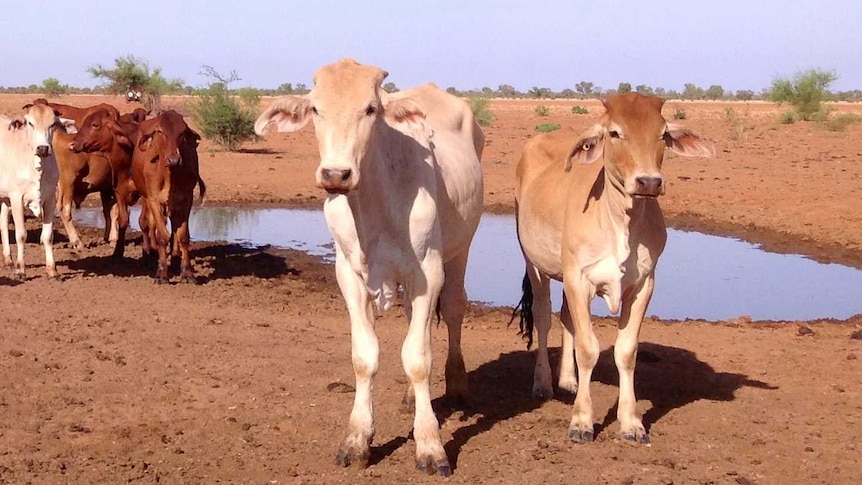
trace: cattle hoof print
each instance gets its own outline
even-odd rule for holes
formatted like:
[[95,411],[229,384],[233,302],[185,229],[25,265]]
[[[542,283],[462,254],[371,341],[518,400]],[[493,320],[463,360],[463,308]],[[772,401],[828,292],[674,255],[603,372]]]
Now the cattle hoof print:
[[416,466],[417,470],[432,475],[436,474],[437,476],[447,477],[452,475],[452,468],[447,459],[435,461],[429,457],[425,459],[418,459]]
[[594,438],[594,432],[591,430],[577,428],[575,429],[570,429],[568,434],[569,440],[577,444],[584,444],[592,442]]

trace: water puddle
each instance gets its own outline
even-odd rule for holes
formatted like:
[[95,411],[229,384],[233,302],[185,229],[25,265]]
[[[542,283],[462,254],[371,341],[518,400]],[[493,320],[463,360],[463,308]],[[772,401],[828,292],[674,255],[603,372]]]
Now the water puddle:
[[[797,255],[784,255],[764,252],[754,245],[734,239],[670,230],[666,249],[658,265],[656,290],[647,314],[667,319],[697,319],[722,320],[747,315],[756,320],[808,320],[822,318],[847,318],[862,311],[862,300],[858,297],[862,284],[862,271],[837,264],[821,264]],[[252,246],[269,245],[297,249],[332,260],[334,251],[322,212],[296,209],[248,209],[208,207],[193,212],[190,227],[193,241],[224,241]],[[473,243],[467,275],[467,292],[470,300],[511,307],[520,300],[524,264],[515,233],[513,216],[484,215]],[[77,210],[74,219],[83,225],[100,227],[103,223],[100,209]],[[596,299],[593,303],[594,315],[608,315],[604,301]],[[561,285],[557,284],[552,289],[555,309],[560,309]],[[132,228],[137,230],[138,206],[132,211]]]

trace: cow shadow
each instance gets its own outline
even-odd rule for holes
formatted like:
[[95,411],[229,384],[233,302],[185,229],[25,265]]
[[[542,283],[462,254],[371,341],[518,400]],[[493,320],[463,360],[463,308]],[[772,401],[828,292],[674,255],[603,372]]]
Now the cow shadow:
[[235,278],[241,276],[252,276],[263,279],[276,278],[286,275],[299,275],[299,271],[289,265],[286,257],[273,249],[271,245],[253,246],[245,246],[240,244],[229,243],[225,244],[213,244],[190,251],[193,259],[204,260],[214,270],[206,277],[207,281]]
[[[206,274],[208,268],[213,270],[206,276],[197,276],[197,283],[202,284],[211,281],[246,276],[253,276],[259,278],[276,278],[287,274],[296,275],[299,271],[289,266],[286,257],[273,250],[271,246],[250,247],[231,243],[207,243],[200,247],[191,247],[190,256],[198,274]],[[84,257],[66,262],[67,267],[71,270],[80,272],[87,276],[115,276],[119,277],[154,276],[156,268],[156,260],[152,258],[144,258],[140,256],[139,244],[135,245],[129,244],[126,248],[126,256],[119,261],[111,255],[97,255]],[[178,258],[172,258],[169,276],[173,278],[179,274]],[[135,257],[129,257],[129,251],[139,254]],[[141,238],[137,237],[129,242],[140,242]]]
[[[777,387],[742,374],[717,372],[707,363],[698,359],[695,353],[680,348],[645,342],[639,345],[635,384],[637,399],[650,401],[653,405],[642,417],[647,430],[669,412],[700,400],[723,401],[734,401],[736,391],[744,387],[773,390]],[[542,406],[542,402],[531,397],[535,351],[516,351],[500,355],[498,359],[483,364],[468,374],[470,386],[470,403],[463,411],[462,421],[476,416],[475,423],[454,430],[451,440],[444,446],[453,468],[456,468],[461,449],[472,438],[492,429],[496,424],[533,411]],[[593,381],[619,387],[619,381],[612,347],[602,352],[593,373]],[[395,438],[372,449],[372,463],[378,462],[407,442],[409,436]],[[439,422],[444,421],[457,411],[445,397],[438,397],[433,403]],[[616,402],[596,427],[596,436],[605,431],[616,419]],[[555,399],[570,405],[574,403],[574,396],[557,392]],[[559,361],[560,348],[549,349],[552,367]],[[561,428],[558,435],[565,436],[566,428]],[[561,420],[566,423],[570,417],[568,413]],[[598,417],[602,410],[596,409]]]

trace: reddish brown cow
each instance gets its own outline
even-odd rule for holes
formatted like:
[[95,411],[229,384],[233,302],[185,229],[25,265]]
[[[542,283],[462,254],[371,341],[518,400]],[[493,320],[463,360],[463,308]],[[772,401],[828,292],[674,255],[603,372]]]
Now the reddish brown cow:
[[76,125],[80,125],[86,116],[98,110],[107,110],[119,114],[118,109],[109,104],[103,103],[96,105],[82,108],[64,104],[49,102],[43,98],[38,98],[23,108],[26,109],[35,104],[43,104],[52,108],[57,116],[64,118],[75,120]]
[[[107,162],[107,169],[98,173],[98,180],[94,180],[92,171],[83,179],[87,184],[87,190],[98,188],[103,191],[110,191],[117,204],[117,220],[118,224],[117,241],[114,250],[114,257],[121,258],[124,252],[125,234],[129,219],[128,204],[135,202],[129,175],[134,147],[131,140],[137,131],[138,124],[134,122],[121,123],[117,110],[100,110],[92,112],[85,118],[77,135],[69,142],[68,147],[73,153],[87,153],[90,159],[101,158]],[[69,203],[62,199],[61,214],[70,213]]]
[[[158,252],[158,269],[155,277],[157,283],[166,283],[168,279],[168,253],[171,237],[175,241],[171,250],[173,256],[181,255],[181,282],[195,282],[189,252],[190,237],[188,221],[193,202],[195,185],[199,185],[201,201],[205,198],[206,187],[199,175],[198,157],[196,150],[200,136],[187,125],[180,114],[169,109],[156,117],[142,122],[137,135],[132,166],[132,179],[142,199],[141,229],[144,234],[144,249],[146,257],[154,245]],[[168,235],[166,218],[170,218],[173,235]]]

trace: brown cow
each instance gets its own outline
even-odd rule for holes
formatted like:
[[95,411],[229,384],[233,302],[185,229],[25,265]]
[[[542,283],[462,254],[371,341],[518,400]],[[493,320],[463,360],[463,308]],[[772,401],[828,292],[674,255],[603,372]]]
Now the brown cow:
[[[594,425],[589,383],[601,349],[590,320],[590,301],[597,295],[604,299],[613,313],[620,312],[619,331],[613,350],[620,381],[617,411],[622,439],[647,445],[650,439],[635,408],[634,373],[639,331],[654,288],[655,267],[667,241],[665,224],[657,198],[666,190],[661,171],[665,147],[683,156],[714,156],[713,148],[688,129],[665,120],[661,113],[663,99],[631,93],[602,100],[607,111],[596,124],[580,136],[563,131],[537,136],[527,143],[517,166],[516,204],[518,236],[526,261],[523,331],[532,334],[532,313],[540,342],[532,389],[535,397],[548,399],[553,395],[547,345],[550,316],[549,287],[551,278],[564,282],[564,303],[560,314],[564,329],[559,382],[560,388],[577,392],[568,437],[577,444],[593,441]],[[575,381],[573,343],[579,372]]]
[[[98,166],[102,169],[98,172],[91,171],[81,179],[83,187],[79,189],[88,193],[98,189],[102,194],[110,193],[117,206],[117,234],[114,257],[119,258],[124,254],[125,234],[129,219],[128,204],[135,202],[129,175],[132,159],[133,147],[131,139],[137,131],[138,124],[134,122],[122,123],[116,110],[99,109],[92,112],[85,118],[78,133],[68,144],[68,149],[75,154],[87,153],[89,160],[102,158],[105,162]],[[68,178],[79,174],[73,171],[61,175],[61,215],[65,224],[70,215],[71,198],[74,191],[67,190]],[[109,209],[103,194],[103,207],[107,221]]]
[[[168,254],[171,238],[175,241],[171,249],[172,257],[181,254],[181,282],[194,282],[194,274],[189,253],[190,238],[188,221],[193,202],[195,185],[199,185],[201,202],[205,197],[206,187],[199,175],[198,155],[196,150],[200,136],[187,125],[180,114],[172,109],[142,123],[136,136],[135,149],[132,164],[132,179],[142,199],[141,230],[144,234],[144,255],[148,256],[153,247],[158,250],[158,266],[155,278],[157,283],[166,283],[168,279]],[[170,219],[173,234],[168,234],[166,217]]]

